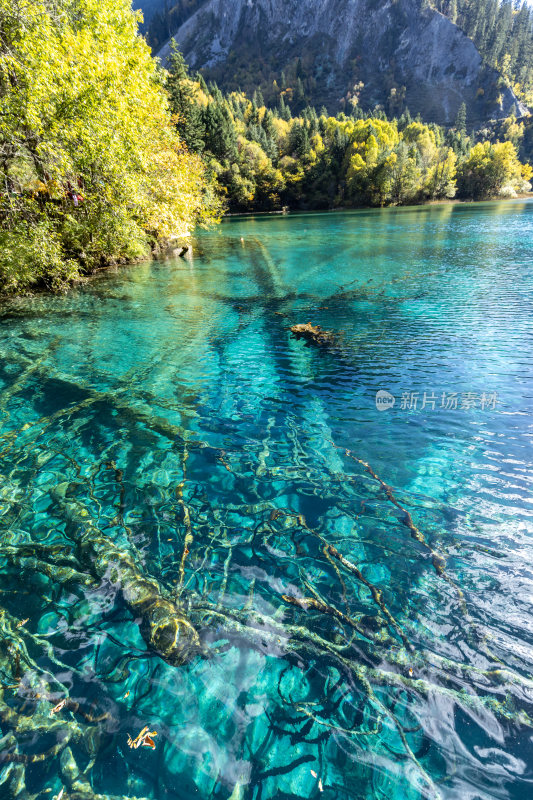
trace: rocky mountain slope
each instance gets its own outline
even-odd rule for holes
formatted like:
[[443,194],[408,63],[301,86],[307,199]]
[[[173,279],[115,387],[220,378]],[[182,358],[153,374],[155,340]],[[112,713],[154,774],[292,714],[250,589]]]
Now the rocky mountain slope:
[[[447,18],[431,8],[421,9],[420,0],[205,0],[192,4],[191,13],[173,34],[191,67],[202,70],[204,76],[215,78],[224,89],[248,88],[252,85],[270,87],[274,78],[279,84],[282,70],[296,76],[296,68],[305,86],[306,100],[318,106],[324,104],[334,113],[356,93],[364,109],[380,104],[390,113],[400,113],[407,106],[413,115],[420,112],[424,119],[448,125],[453,122],[462,103],[468,106],[468,125],[475,125],[491,118],[506,116],[513,110],[524,112],[512,91],[506,87],[496,71],[483,65],[482,59],[473,42]],[[158,54],[164,59],[169,53],[168,42]],[[154,14],[154,0],[144,0],[150,4],[150,13]]]

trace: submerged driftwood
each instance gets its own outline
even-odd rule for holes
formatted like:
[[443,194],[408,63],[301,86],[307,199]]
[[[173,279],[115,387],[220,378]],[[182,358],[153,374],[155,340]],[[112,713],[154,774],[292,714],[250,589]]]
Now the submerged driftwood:
[[[43,791],[36,791],[38,783],[35,778],[28,780],[28,770],[57,758],[61,780],[70,800],[101,800],[102,796],[93,792],[88,776],[100,748],[103,729],[100,724],[109,718],[108,712],[97,716],[84,710],[79,702],[69,697],[69,689],[41,665],[47,661],[63,675],[69,675],[69,668],[57,659],[52,647],[46,638],[29,632],[25,626],[27,621],[14,618],[5,610],[0,610],[0,724],[2,736],[0,740],[0,797],[15,800],[36,800],[43,795]],[[71,746],[77,753],[84,752],[85,769],[76,763]],[[120,800],[110,795],[105,795],[106,800]]]
[[177,666],[184,664],[200,653],[201,647],[198,633],[175,602],[163,596],[159,584],[154,580],[145,576],[136,565],[130,553],[120,548],[94,525],[83,505],[66,497],[68,484],[64,483],[52,490],[51,495],[59,506],[67,522],[66,533],[76,544],[80,561],[96,579],[106,579],[117,585],[120,590],[125,603],[139,621],[140,632],[147,645],[170,664]]
[[[384,724],[397,733],[399,753],[416,768],[425,796],[439,797],[417,749],[416,729],[406,729],[403,707],[408,701],[441,696],[483,719],[490,713],[503,722],[531,727],[531,721],[519,703],[533,691],[530,681],[493,667],[497,660],[487,653],[488,668],[453,662],[410,642],[408,636],[412,629],[394,616],[380,587],[369,580],[366,565],[358,564],[354,552],[343,553],[343,538],[336,532],[329,539],[321,526],[311,527],[298,506],[292,510],[270,499],[251,507],[235,498],[227,505],[233,515],[241,511],[243,519],[258,514],[257,525],[232,542],[222,510],[210,506],[209,540],[206,545],[200,537],[190,574],[214,579],[197,582],[186,579],[186,557],[192,548],[195,513],[204,513],[204,500],[187,507],[184,492],[189,448],[208,447],[202,442],[189,442],[187,432],[152,414],[148,394],[127,392],[99,392],[83,383],[83,407],[100,401],[118,411],[125,425],[142,425],[183,448],[183,480],[173,493],[182,512],[185,541],[177,585],[167,591],[162,583],[145,574],[133,542],[121,548],[102,532],[87,508],[68,491],[82,484],[61,484],[50,492],[61,512],[72,547],[39,543],[7,544],[1,552],[12,563],[44,574],[61,586],[73,580],[84,586],[111,580],[132,612],[149,648],[171,664],[182,665],[200,651],[196,629],[211,629],[212,653],[244,643],[287,661],[313,670],[317,662],[325,673],[323,699],[295,700],[278,689],[282,703],[296,716],[294,721],[316,738],[329,729],[354,737],[378,734]],[[293,543],[299,563],[300,584],[268,605],[266,613],[254,606],[255,577],[250,586],[249,600],[241,609],[224,600],[233,596],[230,565],[233,548],[242,547],[249,534],[249,546],[276,552],[280,541]],[[38,800],[37,796],[18,794],[26,765],[58,757],[69,800],[105,800],[94,793],[85,778],[91,767],[80,776],[68,744],[91,746],[94,728],[69,718],[71,739],[28,757],[25,752],[26,719],[14,719],[9,703],[0,708],[0,720],[12,735],[4,762],[9,771],[9,796],[22,800]],[[415,523],[404,501],[400,502],[390,485],[367,462],[331,441],[345,456],[362,467],[400,516],[398,523],[407,529],[423,557],[431,558],[438,576],[460,591],[445,573],[446,563]],[[298,485],[289,468],[268,467],[269,444],[276,421],[271,418],[258,460],[257,475],[275,475]],[[336,335],[310,323],[292,327],[292,334],[315,346],[336,347]],[[73,700],[56,713],[49,709],[58,700],[55,683],[54,700],[46,703],[44,732],[58,739],[58,714],[71,712]],[[357,714],[353,722],[340,712],[334,716],[336,690],[354,695]],[[324,573],[335,582],[337,601],[325,602],[320,595],[320,576]],[[22,650],[12,655],[13,673],[3,670],[9,684],[17,682]],[[16,620],[6,629],[6,641],[29,636]],[[218,462],[240,482],[245,477],[232,461],[217,455]],[[315,545],[307,551],[313,559],[313,571],[306,571],[306,551],[296,542],[303,537]],[[318,495],[322,495],[322,472],[306,477]],[[220,573],[217,549],[226,550],[222,584],[213,577]],[[28,365],[22,381],[45,367]],[[122,472],[110,461],[117,484],[122,482]],[[176,598],[188,594],[186,615]],[[342,510],[357,524],[358,514],[350,508]],[[360,721],[375,719],[375,726],[367,731]],[[60,374],[56,379],[73,386],[73,379]],[[347,486],[355,476],[346,475]]]
[[332,346],[335,342],[335,337],[332,331],[323,330],[319,325],[313,325],[309,322],[304,324],[302,323],[294,325],[290,329],[292,334],[298,339],[304,339],[309,345],[322,346]]

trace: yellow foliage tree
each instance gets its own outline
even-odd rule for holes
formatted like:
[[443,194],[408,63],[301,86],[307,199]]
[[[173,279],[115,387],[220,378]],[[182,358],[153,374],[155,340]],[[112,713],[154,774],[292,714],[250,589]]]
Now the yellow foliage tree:
[[518,158],[516,147],[510,141],[493,144],[486,141],[477,144],[471,149],[468,157],[461,165],[459,172],[459,189],[462,196],[474,199],[485,199],[501,195],[508,196],[514,193],[527,190],[531,187],[528,182],[533,175],[533,171],[529,164],[521,164]]
[[[137,29],[138,18],[131,10],[129,0],[21,0],[16,5],[9,0],[0,0],[0,90],[4,107],[0,120],[0,151],[5,191],[0,207],[0,286],[16,290],[41,281],[54,286],[109,259],[136,257],[146,252],[150,242],[185,235],[197,221],[207,221],[217,210],[200,158],[188,153],[174,131],[158,68]],[[48,251],[39,259],[39,247],[44,233],[49,241]],[[27,245],[35,235],[35,247]]]

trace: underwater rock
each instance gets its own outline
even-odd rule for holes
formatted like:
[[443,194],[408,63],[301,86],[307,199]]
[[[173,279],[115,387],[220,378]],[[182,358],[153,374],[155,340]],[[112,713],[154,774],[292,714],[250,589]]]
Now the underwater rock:
[[304,324],[302,323],[291,326],[291,333],[298,339],[304,339],[309,345],[326,346],[334,344],[335,338],[332,331],[325,331],[318,325],[314,326],[309,322]]

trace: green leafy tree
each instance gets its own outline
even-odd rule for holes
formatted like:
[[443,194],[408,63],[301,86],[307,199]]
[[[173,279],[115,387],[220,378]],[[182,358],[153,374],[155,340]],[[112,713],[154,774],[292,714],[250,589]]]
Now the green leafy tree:
[[424,196],[434,199],[454,198],[457,190],[456,182],[457,166],[457,157],[452,148],[442,148],[439,152],[435,163],[430,166],[425,176],[423,184]]
[[527,183],[532,176],[533,171],[529,165],[523,165],[519,162],[516,149],[511,142],[507,142],[492,144],[487,141],[477,144],[472,148],[467,159],[462,163],[458,171],[458,187],[460,196],[477,200],[495,197],[503,193],[508,194],[515,192],[527,190],[531,185]]
[[131,12],[129,0],[35,0],[18,3],[0,0],[0,94],[3,103],[0,118],[0,162],[5,193],[0,199],[0,284],[4,290],[19,291],[38,283],[54,287],[111,259],[135,258],[147,252],[151,243],[185,234],[197,222],[216,209],[200,158],[185,151],[171,122],[167,96],[161,84],[161,74],[137,28],[139,18]]
[[389,190],[391,203],[402,204],[411,202],[418,196],[420,189],[421,168],[418,166],[416,156],[404,141],[400,141],[385,162],[390,179],[390,186]]

